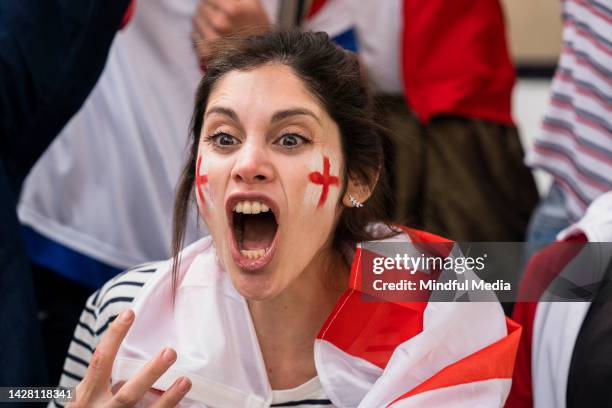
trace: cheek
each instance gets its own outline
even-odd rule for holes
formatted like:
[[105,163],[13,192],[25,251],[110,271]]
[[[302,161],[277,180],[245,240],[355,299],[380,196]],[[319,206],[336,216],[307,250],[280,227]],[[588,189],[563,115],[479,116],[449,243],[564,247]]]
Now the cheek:
[[209,179],[208,163],[206,160],[203,153],[200,153],[197,160],[196,164],[195,187],[198,207],[201,215],[205,216],[207,212],[212,210],[214,206],[213,196],[210,188]]
[[304,201],[305,205],[317,211],[317,212],[329,209],[333,209],[339,197],[340,183],[339,175],[340,167],[338,162],[333,155],[327,152],[315,152],[311,160],[308,173],[306,177],[307,186],[304,195]]

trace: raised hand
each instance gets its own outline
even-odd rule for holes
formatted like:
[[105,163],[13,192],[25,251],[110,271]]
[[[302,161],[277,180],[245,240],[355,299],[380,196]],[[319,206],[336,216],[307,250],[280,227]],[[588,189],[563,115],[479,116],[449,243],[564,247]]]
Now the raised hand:
[[270,22],[266,13],[259,0],[200,0],[193,18],[193,23],[192,40],[197,53],[200,58],[205,58],[208,51],[208,42],[222,36],[233,35],[247,35],[264,32],[271,29]]
[[[134,319],[134,313],[130,310],[126,310],[112,323],[98,345],[92,357],[84,378],[76,388],[76,400],[67,406],[73,408],[107,407],[116,408],[131,407],[137,404],[151,387],[176,360],[176,352],[170,348],[165,348],[155,357],[148,362],[137,375],[123,384],[115,394],[112,393],[110,384],[112,368],[117,352]],[[156,408],[175,407],[191,388],[191,382],[186,376],[177,379],[171,387],[151,406]]]

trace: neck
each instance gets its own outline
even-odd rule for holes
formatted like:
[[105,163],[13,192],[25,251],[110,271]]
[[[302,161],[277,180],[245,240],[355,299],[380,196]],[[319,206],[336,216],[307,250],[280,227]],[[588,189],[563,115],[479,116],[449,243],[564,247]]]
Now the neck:
[[316,376],[314,361],[314,342],[318,332],[346,287],[347,283],[348,267],[340,255],[329,250],[326,256],[316,256],[300,276],[278,296],[261,301],[248,301],[250,310],[272,389],[286,389],[296,387]]

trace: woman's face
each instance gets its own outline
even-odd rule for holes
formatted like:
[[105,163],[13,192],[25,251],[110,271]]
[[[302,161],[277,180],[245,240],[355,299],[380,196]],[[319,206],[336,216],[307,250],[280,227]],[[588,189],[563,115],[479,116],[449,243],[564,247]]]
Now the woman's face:
[[200,213],[209,227],[220,259],[228,271],[237,290],[248,299],[261,300],[274,297],[291,285],[309,281],[305,274],[331,253],[331,238],[339,217],[343,167],[339,129],[318,101],[288,66],[280,64],[268,64],[249,71],[234,71],[222,76],[209,96],[199,143],[196,173],[196,193]]

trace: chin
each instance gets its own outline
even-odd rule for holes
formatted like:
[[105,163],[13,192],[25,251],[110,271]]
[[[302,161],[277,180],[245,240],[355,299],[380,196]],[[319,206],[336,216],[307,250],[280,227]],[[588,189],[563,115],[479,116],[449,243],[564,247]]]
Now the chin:
[[248,300],[257,301],[261,301],[273,298],[279,294],[283,289],[275,279],[272,273],[267,273],[264,271],[260,271],[256,275],[251,272],[238,271],[236,272],[230,272],[231,279],[234,287],[242,296]]

